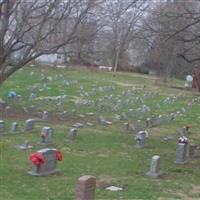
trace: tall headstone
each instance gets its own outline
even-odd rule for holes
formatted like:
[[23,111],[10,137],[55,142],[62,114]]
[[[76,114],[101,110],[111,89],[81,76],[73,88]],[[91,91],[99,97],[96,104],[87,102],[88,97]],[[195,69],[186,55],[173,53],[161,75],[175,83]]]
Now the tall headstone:
[[5,130],[5,122],[2,120],[0,120],[0,134],[3,134]]
[[18,128],[18,123],[17,122],[13,122],[11,126],[11,131],[12,133],[16,133]]
[[94,176],[83,176],[79,178],[77,184],[76,183],[75,196],[75,200],[94,200],[95,198],[96,179]]
[[60,170],[56,168],[57,161],[61,161],[62,160],[62,156],[61,152],[56,149],[45,148],[45,149],[38,150],[38,151],[31,154],[29,158],[32,162],[32,170],[27,173],[34,176],[43,176],[52,174],[60,172]]
[[53,129],[50,127],[43,127],[41,133],[41,139],[39,143],[39,144],[48,145],[53,143],[52,140],[53,133]]
[[151,118],[147,118],[146,121],[146,127],[148,128],[152,128],[153,127],[153,123]]
[[49,116],[48,115],[48,111],[43,111],[42,118],[42,120],[47,121],[48,121]]
[[25,121],[25,131],[32,131],[34,129],[35,121],[34,119],[29,119]]
[[75,128],[70,128],[68,135],[68,140],[70,141],[74,141],[75,140],[77,136],[77,131],[79,131]]
[[187,144],[182,143],[178,143],[178,146],[176,154],[176,158],[175,163],[178,164],[185,164],[187,162],[186,159],[187,145]]
[[157,177],[161,176],[162,173],[160,171],[160,156],[156,155],[155,155],[152,157],[150,169],[147,173],[146,175],[152,178],[159,178]]

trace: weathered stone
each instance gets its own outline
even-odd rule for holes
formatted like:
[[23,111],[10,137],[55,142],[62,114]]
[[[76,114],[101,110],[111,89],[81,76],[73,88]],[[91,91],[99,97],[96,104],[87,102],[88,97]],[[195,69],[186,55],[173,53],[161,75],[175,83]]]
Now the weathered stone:
[[160,171],[160,156],[156,155],[155,155],[152,157],[150,169],[147,173],[146,175],[152,178],[159,178],[157,177],[161,176],[162,173]]
[[96,182],[96,178],[93,176],[83,176],[79,178],[77,183],[76,185],[75,196],[75,200],[94,200],[95,198],[95,192]]
[[17,122],[13,122],[11,127],[11,131],[12,133],[16,133],[18,128],[18,123]]
[[33,119],[29,119],[25,121],[25,131],[32,131],[34,127],[35,123],[35,120]]
[[178,146],[176,154],[176,158],[175,163],[178,164],[185,164],[187,162],[186,159],[187,144],[179,143],[178,142]]
[[198,146],[195,144],[190,144],[189,147],[189,158],[192,159],[195,157],[195,154]]
[[[39,150],[35,153],[37,153],[43,158],[43,162],[40,164],[35,164],[33,163],[32,167],[32,171],[29,171],[28,174],[35,176],[43,176],[52,174],[60,172],[60,170],[56,168],[57,160],[61,161],[62,159],[62,157],[57,157],[57,149],[54,149],[47,148]],[[30,155],[30,157],[29,159],[33,162]]]
[[145,146],[145,141],[147,137],[148,139],[148,132],[146,131],[140,131],[136,134],[135,139],[136,141],[135,148],[144,148]]
[[43,127],[42,131],[41,132],[41,139],[39,143],[39,144],[46,145],[52,144],[53,142],[52,143],[53,129],[50,127]]
[[71,141],[74,141],[75,140],[77,136],[77,131],[79,131],[75,128],[70,128],[68,135],[68,139]]

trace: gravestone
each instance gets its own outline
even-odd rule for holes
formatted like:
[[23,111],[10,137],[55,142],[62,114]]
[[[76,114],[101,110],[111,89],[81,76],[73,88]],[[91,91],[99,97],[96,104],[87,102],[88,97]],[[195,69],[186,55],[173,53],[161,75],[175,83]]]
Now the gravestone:
[[29,119],[25,121],[25,131],[32,131],[34,129],[35,121],[34,119]]
[[95,198],[96,179],[94,176],[83,176],[79,178],[77,184],[76,183],[75,196],[75,200],[94,200]]
[[133,124],[132,126],[129,122],[125,122],[124,125],[123,129],[125,133],[128,133],[129,134],[133,132],[134,130]]
[[138,122],[134,125],[135,129],[135,133],[137,134],[140,130],[141,132],[142,128],[141,121],[139,120],[136,121]]
[[43,111],[42,118],[42,120],[47,121],[48,121],[49,116],[48,115],[48,111]]
[[13,122],[11,126],[11,131],[12,133],[16,133],[18,128],[18,123],[17,122]]
[[176,154],[176,158],[175,163],[178,164],[185,164],[187,162],[186,159],[187,145],[188,144],[178,143],[178,146]]
[[148,128],[152,128],[153,127],[153,123],[151,118],[147,118],[146,121],[146,127]]
[[160,171],[160,156],[156,155],[155,155],[152,157],[150,169],[146,174],[148,176],[152,178],[159,178],[157,177],[161,176],[162,173]]
[[135,139],[136,141],[135,148],[144,148],[145,146],[145,141],[148,136],[148,132],[146,131],[140,131],[136,134]]
[[29,171],[28,174],[35,176],[43,176],[52,174],[60,172],[60,170],[56,168],[57,161],[61,161],[62,160],[62,156],[61,152],[56,149],[45,148],[45,149],[38,150],[37,152],[31,154],[29,158],[32,162],[32,171]]
[[53,129],[50,127],[43,127],[41,133],[41,138],[39,143],[38,144],[44,145],[48,145],[53,143],[52,140],[53,133]]
[[23,144],[19,145],[16,145],[15,148],[22,150],[30,149],[33,148],[30,144],[29,146],[29,142],[27,139]]
[[2,120],[0,120],[0,134],[3,134],[5,130],[5,122]]
[[75,128],[70,128],[68,135],[69,142],[70,141],[74,141],[75,140],[77,136],[77,131],[79,131]]
[[80,123],[76,123],[72,125],[72,127],[77,128],[83,128],[84,126],[84,124]]
[[189,159],[193,159],[194,157],[198,146],[195,144],[190,144],[189,147]]
[[4,110],[6,115],[8,115],[12,112],[12,108],[10,106],[6,106]]

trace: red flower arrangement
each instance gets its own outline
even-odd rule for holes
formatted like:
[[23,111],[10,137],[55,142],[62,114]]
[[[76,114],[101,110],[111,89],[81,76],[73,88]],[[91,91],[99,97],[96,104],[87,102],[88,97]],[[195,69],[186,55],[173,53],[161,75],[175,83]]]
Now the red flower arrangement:
[[45,161],[42,155],[43,154],[37,153],[39,152],[35,152],[33,153],[29,156],[29,160],[31,160],[31,162],[35,165],[40,165],[44,163]]
[[62,153],[58,150],[55,151],[56,160],[61,161],[62,161]]

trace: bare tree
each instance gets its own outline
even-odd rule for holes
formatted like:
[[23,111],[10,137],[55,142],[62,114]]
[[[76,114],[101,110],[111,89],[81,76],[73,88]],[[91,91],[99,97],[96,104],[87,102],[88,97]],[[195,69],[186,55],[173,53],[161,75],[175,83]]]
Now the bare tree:
[[30,61],[44,54],[50,54],[55,52],[60,48],[76,39],[76,31],[83,20],[88,17],[89,12],[100,2],[97,0],[1,0],[0,3],[0,85],[11,75]]
[[113,71],[116,72],[119,64],[120,60],[123,60],[124,57],[126,52],[129,48],[129,46],[131,42],[134,38],[134,33],[137,29],[137,25],[140,21],[141,16],[143,15],[146,8],[145,0],[133,0],[121,1],[119,0],[115,1],[111,1],[107,0],[106,3],[105,8],[106,6],[104,17],[105,15],[105,19],[107,22],[107,33],[109,36],[109,42],[107,48],[110,52],[112,63]]

